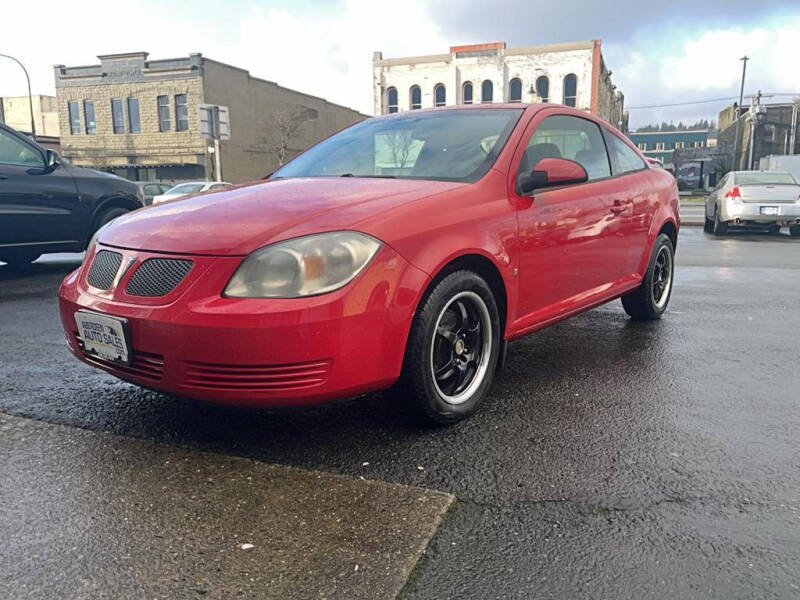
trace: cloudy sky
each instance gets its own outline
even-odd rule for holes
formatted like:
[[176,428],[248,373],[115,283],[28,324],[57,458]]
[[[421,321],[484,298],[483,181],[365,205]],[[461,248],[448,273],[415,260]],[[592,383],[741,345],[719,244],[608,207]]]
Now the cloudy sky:
[[[184,56],[193,51],[250,70],[251,74],[371,113],[371,52],[381,49],[386,57],[445,52],[450,45],[502,40],[513,46],[602,38],[606,61],[629,107],[669,104],[738,96],[742,54],[750,55],[746,92],[800,93],[800,3],[796,0],[765,0],[761,2],[734,0],[672,0],[668,2],[565,0],[558,2],[535,0],[406,0],[402,2],[378,0],[198,0],[190,3],[168,0],[131,1],[120,7],[102,0],[40,1],[30,3],[14,2],[4,7],[0,53],[14,55],[25,63],[30,71],[34,93],[54,93],[52,64],[94,64],[98,54],[144,50],[153,58]],[[632,127],[654,121],[714,118],[726,101],[711,103],[631,110]],[[18,66],[0,57],[0,96],[25,94],[24,79]]]

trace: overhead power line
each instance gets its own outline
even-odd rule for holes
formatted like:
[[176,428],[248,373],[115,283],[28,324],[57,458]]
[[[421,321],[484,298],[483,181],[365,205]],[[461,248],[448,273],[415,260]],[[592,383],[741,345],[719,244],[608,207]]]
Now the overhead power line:
[[[643,105],[632,106],[624,107],[628,110],[659,108],[682,106],[711,103],[724,102],[736,100],[739,98],[735,97],[727,97],[681,102],[661,104]],[[768,97],[789,96],[800,96],[800,92],[786,93],[781,93],[768,92],[760,94],[762,98]],[[751,98],[756,95],[749,95],[745,98]]]

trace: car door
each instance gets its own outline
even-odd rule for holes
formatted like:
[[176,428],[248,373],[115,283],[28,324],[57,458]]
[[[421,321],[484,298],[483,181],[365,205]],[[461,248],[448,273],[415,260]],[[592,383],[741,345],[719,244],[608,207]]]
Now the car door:
[[[613,178],[608,181],[608,189],[613,198],[610,209],[617,217],[616,231],[619,242],[624,249],[625,262],[619,262],[620,269],[614,275],[617,281],[636,277],[640,270],[642,258],[648,251],[650,226],[658,206],[658,197],[649,193],[653,172],[642,157],[623,139],[604,126],[603,132],[611,160]],[[619,251],[620,261],[623,255],[623,251]]]
[[47,166],[44,152],[37,146],[27,141],[25,137],[0,127],[0,246],[50,245],[57,246],[67,245],[79,241],[81,234],[76,215],[78,200],[78,191],[72,176],[61,165]]
[[611,175],[610,161],[599,125],[591,120],[568,114],[558,114],[557,110],[547,110],[534,117],[528,128],[512,165],[516,165],[516,179],[523,173],[531,172],[542,158],[565,158],[580,163],[589,174],[589,181],[582,184],[536,190],[528,205],[518,202],[522,207],[518,212],[519,260],[519,313],[525,322],[520,324],[522,328],[574,311],[591,302],[616,276],[618,261],[627,257],[627,249],[618,236],[618,216],[610,210],[615,196],[609,192],[608,181]]

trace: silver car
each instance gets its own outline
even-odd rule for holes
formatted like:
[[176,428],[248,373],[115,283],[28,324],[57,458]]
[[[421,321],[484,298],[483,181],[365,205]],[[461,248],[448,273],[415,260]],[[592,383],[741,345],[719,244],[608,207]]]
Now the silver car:
[[726,233],[730,227],[765,227],[777,232],[783,226],[789,225],[790,236],[800,236],[800,184],[790,173],[777,171],[732,171],[727,174],[708,197],[705,206],[705,231],[719,235]]
[[214,182],[198,181],[196,182],[187,182],[181,183],[171,188],[162,194],[153,197],[152,204],[158,204],[165,201],[174,199],[189,195],[207,191],[220,190],[231,186],[231,184],[226,182]]

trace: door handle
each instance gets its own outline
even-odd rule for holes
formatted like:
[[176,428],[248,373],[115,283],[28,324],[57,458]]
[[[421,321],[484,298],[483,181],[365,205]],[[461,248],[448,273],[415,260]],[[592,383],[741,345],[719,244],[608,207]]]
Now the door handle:
[[629,203],[624,201],[618,200],[614,200],[613,204],[610,208],[611,212],[615,214],[619,214],[625,211],[628,207]]

